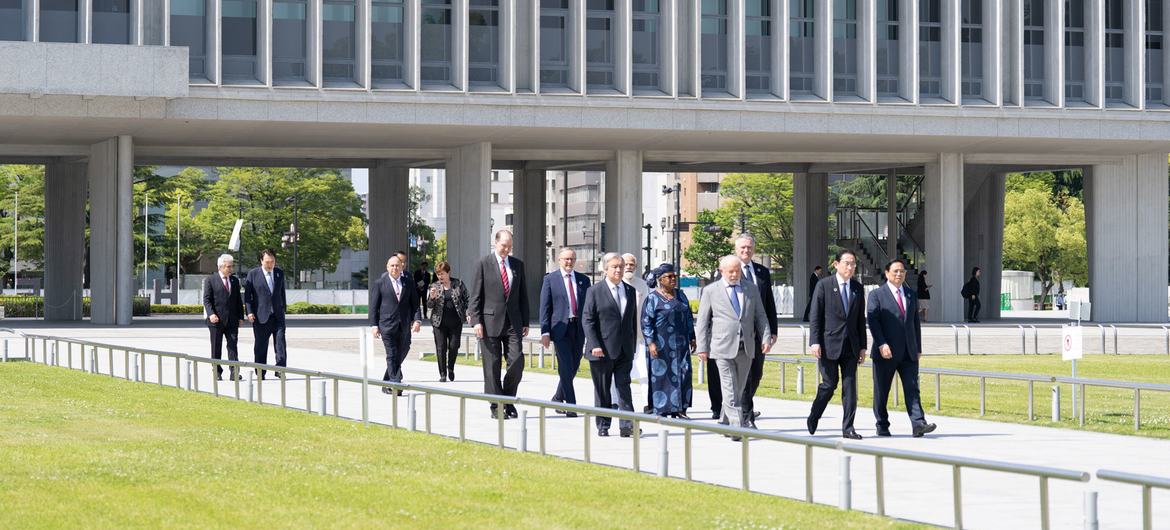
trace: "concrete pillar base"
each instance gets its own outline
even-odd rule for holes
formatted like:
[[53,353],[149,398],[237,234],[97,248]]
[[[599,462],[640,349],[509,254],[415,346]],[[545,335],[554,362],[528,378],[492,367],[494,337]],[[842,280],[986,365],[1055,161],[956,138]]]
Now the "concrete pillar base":
[[82,299],[85,234],[85,211],[87,190],[85,165],[79,164],[49,163],[45,169],[45,231],[44,252],[45,274],[44,290],[45,298],[45,319],[59,321],[82,321]]
[[87,175],[89,183],[90,213],[90,257],[91,323],[126,325],[131,323],[133,312],[132,304],[135,286],[133,280],[132,214],[133,141],[130,136],[119,136],[91,146]]
[[[963,155],[955,153],[942,153],[936,162],[926,164],[923,188],[925,195],[926,234],[925,249],[927,269],[932,280],[931,320],[935,322],[963,322],[965,309],[964,301],[959,294],[969,271],[964,270],[964,172]],[[985,287],[981,295],[985,308],[990,301]]]
[[446,163],[445,183],[447,188],[446,199],[448,249],[447,256],[455,275],[465,277],[470,281],[470,271],[478,259],[489,252],[491,239],[490,212],[491,144],[484,142],[456,148]]
[[370,173],[368,199],[369,213],[368,277],[371,288],[376,280],[386,269],[386,262],[393,253],[399,250],[407,250],[408,242],[409,168],[393,166],[391,161],[378,161]]
[[[793,224],[794,236],[792,267],[787,282],[793,285],[793,313],[796,318],[801,318],[808,301],[809,280],[816,265],[828,266],[828,175],[824,173],[794,174],[793,186],[794,220]],[[774,283],[782,283],[786,281],[782,278],[773,278]]]

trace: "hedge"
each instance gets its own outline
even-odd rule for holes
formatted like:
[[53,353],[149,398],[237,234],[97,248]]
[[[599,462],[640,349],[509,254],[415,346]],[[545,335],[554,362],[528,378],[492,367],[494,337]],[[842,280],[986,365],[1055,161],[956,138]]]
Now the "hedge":
[[[312,304],[305,302],[296,302],[288,306],[287,310],[287,314],[342,314],[342,306],[330,304]],[[151,312],[158,314],[202,314],[204,308],[200,305],[162,305],[156,304],[151,306]],[[346,309],[348,313],[348,307]]]
[[151,312],[154,314],[197,314],[201,315],[203,310],[203,306],[196,304],[151,304]]
[[[0,296],[0,305],[5,306],[5,317],[42,317],[44,313],[44,301],[42,296]],[[133,316],[149,316],[151,308],[148,297],[133,297]],[[86,297],[82,299],[82,316],[90,317],[90,298]]]

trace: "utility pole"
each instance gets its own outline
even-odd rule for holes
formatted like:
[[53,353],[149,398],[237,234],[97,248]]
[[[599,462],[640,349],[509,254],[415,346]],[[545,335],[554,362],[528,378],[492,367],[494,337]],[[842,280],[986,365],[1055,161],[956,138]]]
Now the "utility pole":
[[149,249],[149,219],[148,215],[149,205],[149,191],[144,192],[144,207],[143,211],[144,227],[144,265],[143,288],[144,292],[146,292],[148,288],[148,282],[147,278],[149,269],[148,265]]
[[174,288],[177,297],[182,284],[181,281],[181,199],[182,191],[177,189],[176,196],[176,265],[175,274],[176,283]]
[[18,294],[18,272],[17,268],[18,260],[18,231],[19,209],[19,185],[20,183],[19,176],[14,176],[14,198],[13,221],[14,225],[13,244],[12,269],[14,281],[13,282],[14,294]]
[[641,227],[646,231],[645,240],[645,246],[641,248],[645,251],[646,256],[644,269],[649,270],[651,267],[651,258],[652,260],[651,252],[652,248],[651,244],[652,236],[652,225],[647,223]]

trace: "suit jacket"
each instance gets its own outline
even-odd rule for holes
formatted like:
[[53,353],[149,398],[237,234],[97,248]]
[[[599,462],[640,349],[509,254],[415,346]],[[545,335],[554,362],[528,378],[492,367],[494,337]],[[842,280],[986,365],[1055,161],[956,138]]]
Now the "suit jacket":
[[894,361],[899,361],[907,355],[914,359],[921,353],[921,329],[916,292],[903,285],[903,303],[906,311],[904,318],[895,298],[888,285],[884,284],[870,293],[867,305],[867,320],[873,339],[873,345],[871,349],[871,357],[876,363],[885,361],[880,354],[880,346],[886,344],[891,348]]
[[[761,298],[761,300],[771,336],[776,336],[778,325],[777,311],[772,281],[769,270],[762,265],[753,261],[752,267],[753,282]],[[717,271],[714,280],[721,280],[721,272]]]
[[[233,275],[228,278],[230,285],[229,289],[225,290],[219,271],[205,278],[203,288],[203,301],[204,311],[206,315],[205,319],[209,327],[224,328],[238,327],[240,321],[244,316],[239,279]],[[219,318],[219,323],[211,323],[209,317],[214,314]]]
[[[425,298],[422,303],[426,304],[431,313],[431,326],[438,327],[443,324],[444,302],[441,282],[436,279],[424,294]],[[458,278],[449,277],[450,287],[453,303],[460,328],[466,321],[468,302],[468,295],[466,287]],[[430,293],[437,293],[437,298],[431,298]]]
[[814,272],[810,277],[808,284],[808,296],[810,300],[813,296],[815,291],[816,285],[821,279]]
[[[810,314],[810,331],[809,346],[819,344],[827,359],[836,360],[843,354],[854,355],[867,347],[864,288],[856,278],[850,279],[850,306],[847,310],[843,306],[836,274],[832,274],[818,281],[815,289]],[[842,352],[846,339],[851,343],[853,352]]]
[[760,353],[759,345],[769,341],[771,336],[765,309],[758,288],[749,282],[740,282],[743,298],[740,314],[737,316],[727,292],[728,284],[725,280],[721,279],[708,285],[702,290],[696,326],[698,352],[708,352],[710,357],[716,359],[733,359],[738,355],[739,343],[741,336],[748,356],[753,357]]
[[244,301],[248,314],[254,315],[259,323],[267,323],[270,318],[275,318],[279,321],[284,319],[286,311],[286,289],[283,270],[278,267],[273,269],[273,288],[269,291],[263,268],[257,267],[248,272],[244,286]]
[[[636,322],[639,318],[637,307],[637,294],[635,288],[624,282],[620,282],[618,287],[624,290],[625,309],[623,314],[609,289],[608,280],[604,280],[588,290],[582,316],[583,325],[586,339],[586,356],[592,361],[603,358],[616,359],[626,355],[634,356],[637,339]],[[595,348],[603,349],[603,357],[594,357],[591,352]]]
[[547,274],[543,279],[540,296],[540,314],[541,334],[549,334],[551,340],[556,341],[562,340],[572,325],[582,330],[582,322],[581,318],[584,307],[585,298],[590,286],[588,277],[576,271],[572,273],[576,289],[575,297],[577,305],[575,312],[578,318],[575,323],[570,324],[570,297],[565,285],[563,272],[560,268]]
[[510,323],[518,335],[529,323],[529,310],[524,277],[524,263],[514,257],[508,257],[508,265],[512,272],[509,294],[505,297],[497,255],[493,253],[486,256],[475,266],[473,283],[469,298],[468,314],[471,318],[471,325],[484,325],[484,334],[488,337],[498,337],[502,335],[506,318]]
[[394,287],[388,273],[383,273],[376,281],[368,308],[369,313],[369,325],[378,327],[382,335],[397,335],[401,333],[409,333],[411,324],[416,321],[421,321],[421,309],[417,290],[413,286],[408,276],[404,276],[401,289],[401,301],[395,296]]

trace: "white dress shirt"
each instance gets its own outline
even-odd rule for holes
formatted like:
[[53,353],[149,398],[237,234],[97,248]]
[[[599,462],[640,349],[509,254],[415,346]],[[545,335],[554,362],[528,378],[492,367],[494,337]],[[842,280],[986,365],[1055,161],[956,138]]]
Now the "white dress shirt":
[[618,304],[621,315],[624,317],[625,305],[625,286],[624,282],[620,282],[617,284],[613,284],[607,277],[606,282],[609,289],[611,296],[613,296],[616,303]]

